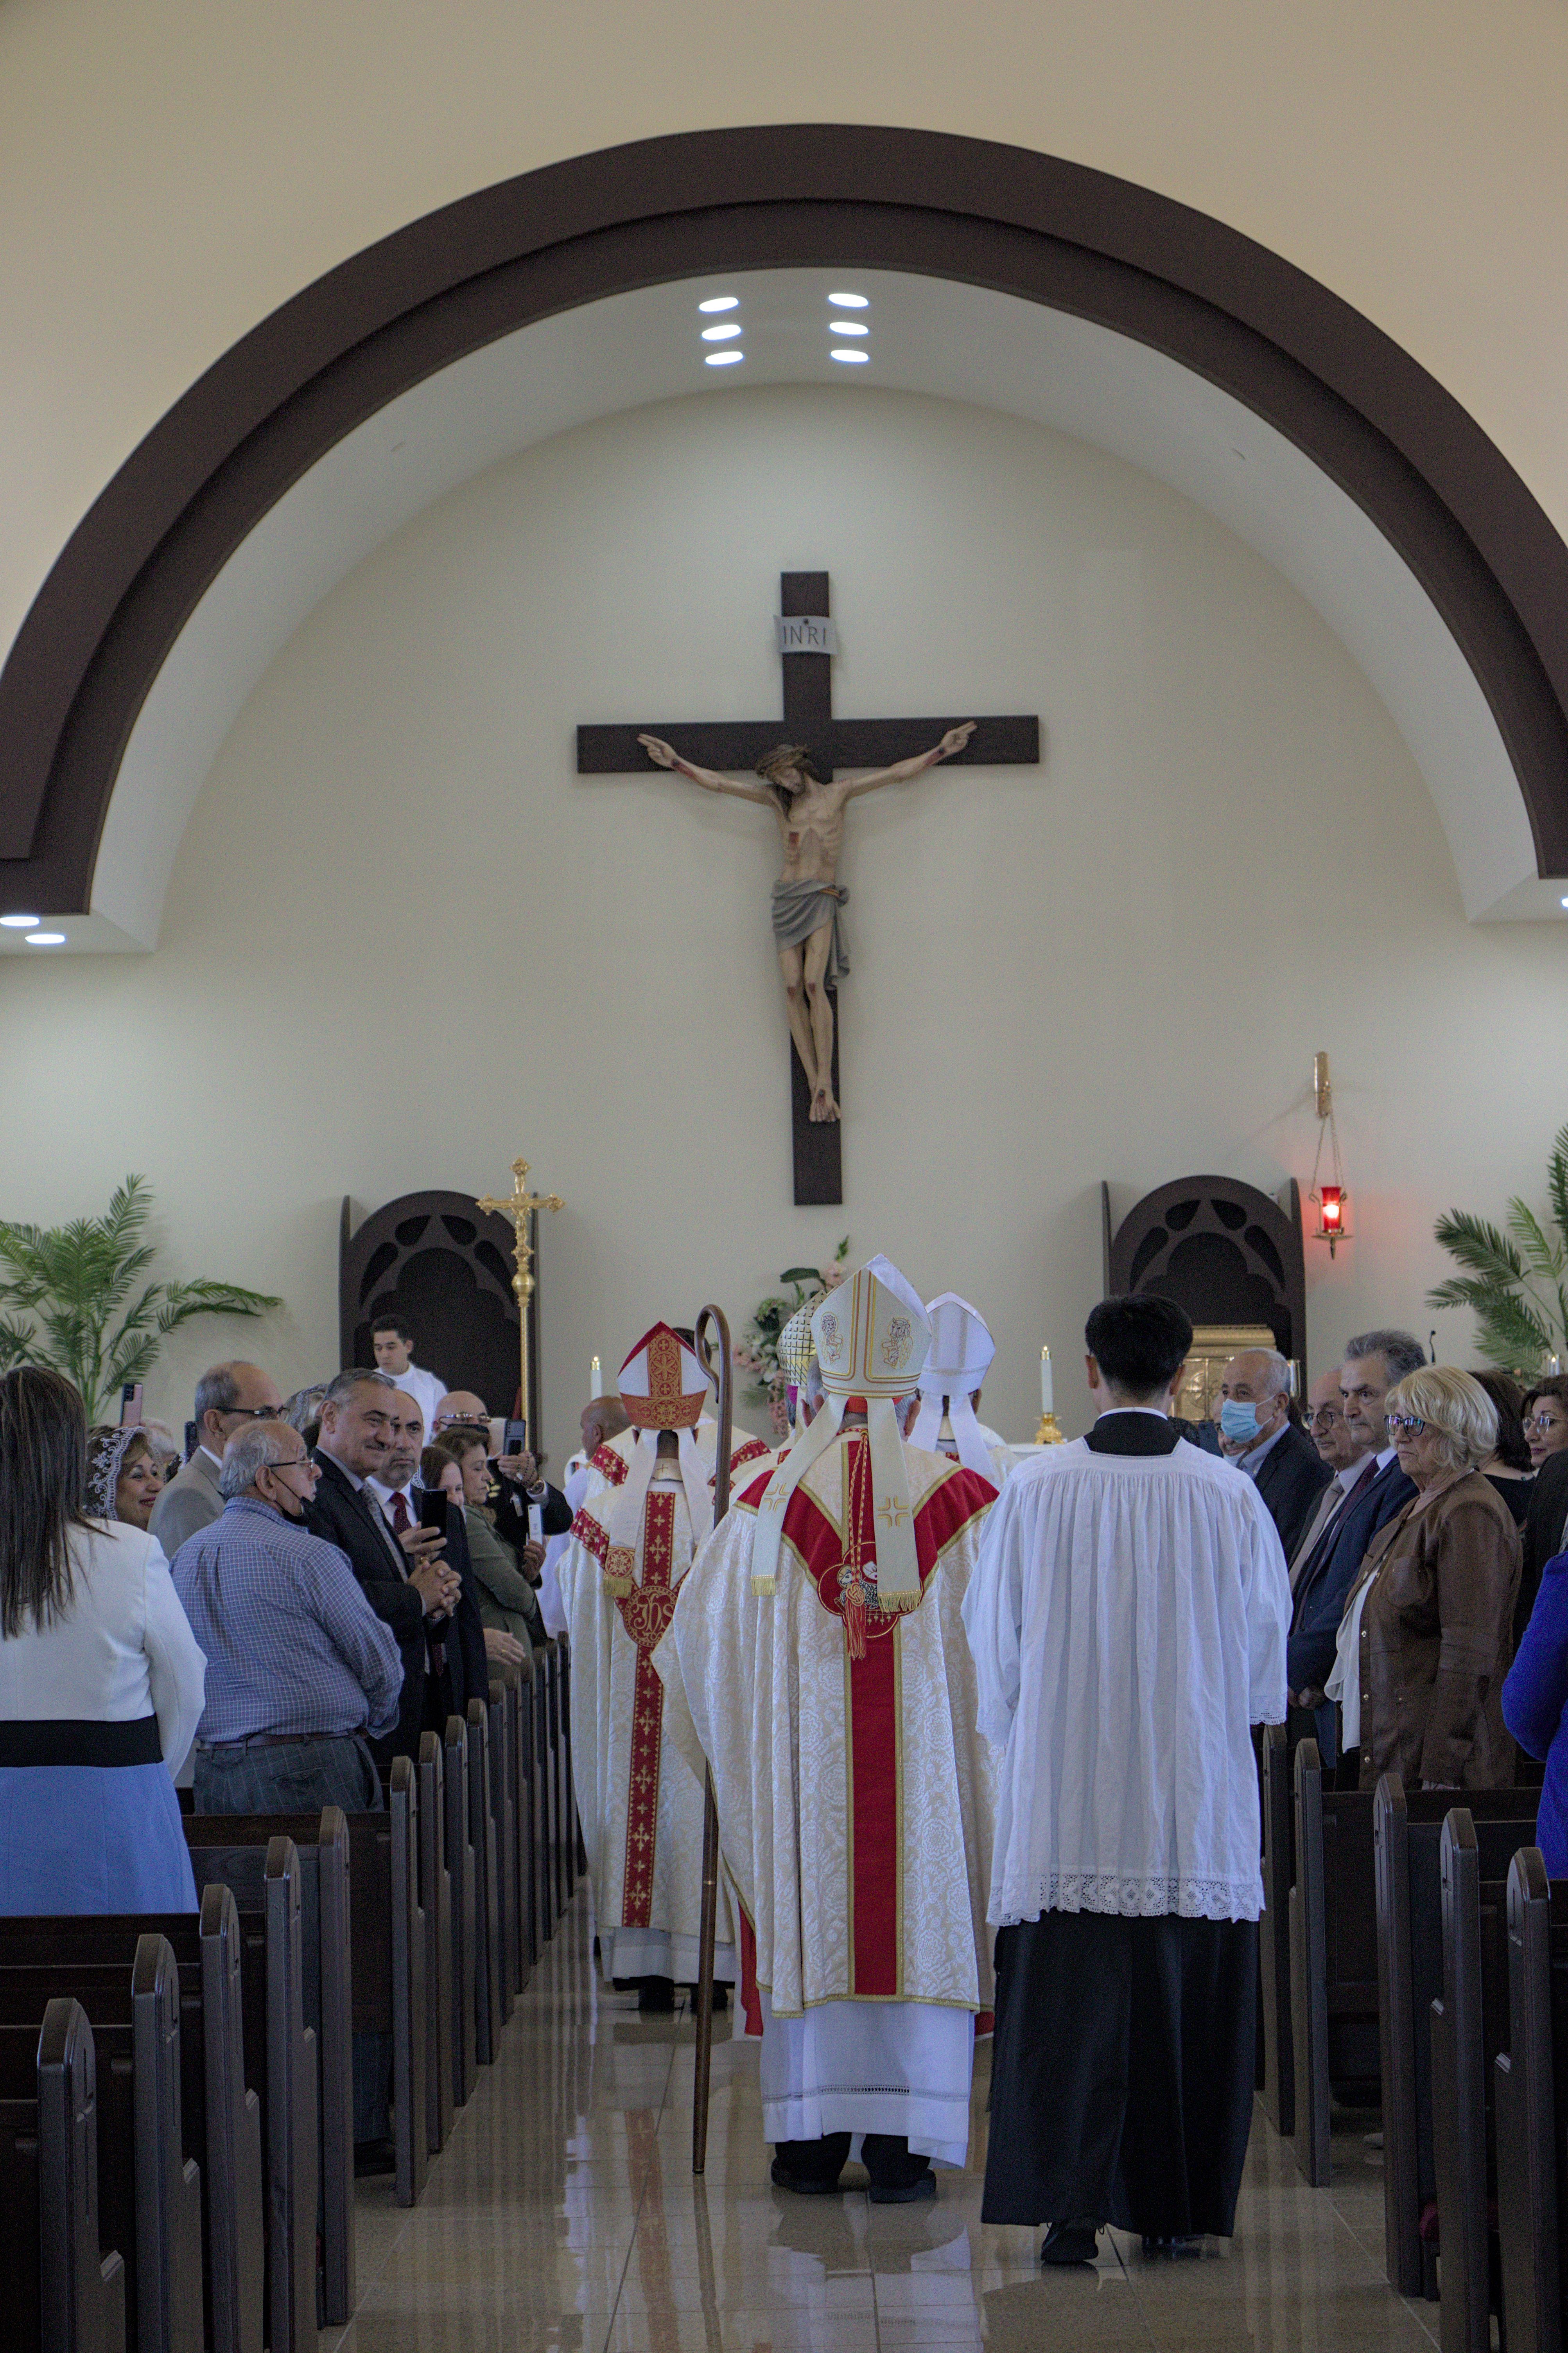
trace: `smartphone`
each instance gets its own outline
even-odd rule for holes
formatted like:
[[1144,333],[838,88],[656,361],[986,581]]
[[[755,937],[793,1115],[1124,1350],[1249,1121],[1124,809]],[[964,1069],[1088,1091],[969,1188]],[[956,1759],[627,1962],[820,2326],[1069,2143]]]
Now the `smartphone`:
[[422,1527],[434,1530],[445,1536],[448,1532],[452,1500],[445,1488],[425,1488],[421,1498],[420,1523]]
[[505,1425],[502,1451],[503,1455],[510,1456],[528,1451],[527,1423],[523,1419],[509,1419]]
[[142,1419],[142,1384],[127,1382],[121,1387],[121,1428],[139,1426]]

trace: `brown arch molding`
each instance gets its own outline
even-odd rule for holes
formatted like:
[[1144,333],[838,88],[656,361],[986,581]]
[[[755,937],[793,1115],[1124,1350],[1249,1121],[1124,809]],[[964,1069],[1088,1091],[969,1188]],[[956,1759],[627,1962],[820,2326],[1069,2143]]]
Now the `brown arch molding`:
[[679,134],[571,159],[467,196],[386,237],[306,288],[240,340],[190,387],[128,459],[77,528],[37,594],[0,677],[0,904],[61,913],[86,910],[102,818],[135,717],[183,624],[231,554],[272,503],[337,439],[419,379],[521,325],[597,298],[711,269],[852,264],[933,275],[992,288],[1090,319],[1154,347],[1230,392],[1300,447],[1365,511],[1425,586],[1473,669],[1512,757],[1543,874],[1568,874],[1568,548],[1522,480],[1457,400],[1383,332],[1321,284],[1221,223],[1128,182],[1033,152],[947,134],[843,125],[798,125]]

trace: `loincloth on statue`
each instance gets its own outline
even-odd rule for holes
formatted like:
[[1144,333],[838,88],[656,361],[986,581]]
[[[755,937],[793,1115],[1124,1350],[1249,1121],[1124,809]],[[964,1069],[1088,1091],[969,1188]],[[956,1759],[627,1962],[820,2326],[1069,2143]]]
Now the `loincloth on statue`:
[[832,924],[828,957],[824,977],[826,987],[836,987],[839,975],[850,971],[848,946],[842,926],[840,910],[849,895],[846,888],[807,880],[780,880],[773,884],[772,899],[773,926],[778,949],[800,946],[824,924]]

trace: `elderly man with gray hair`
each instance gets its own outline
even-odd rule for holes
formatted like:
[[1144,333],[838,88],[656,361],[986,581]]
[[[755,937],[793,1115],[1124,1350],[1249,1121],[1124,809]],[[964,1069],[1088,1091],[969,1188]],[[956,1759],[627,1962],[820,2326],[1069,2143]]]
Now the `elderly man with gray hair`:
[[1292,1558],[1319,1496],[1332,1474],[1306,1430],[1289,1417],[1290,1369],[1287,1359],[1276,1349],[1255,1348],[1241,1351],[1226,1364],[1220,1383],[1219,1440],[1221,1452],[1253,1481],[1276,1525],[1287,1559]]
[[217,1519],[224,1507],[218,1482],[224,1451],[230,1435],[247,1423],[279,1410],[280,1395],[270,1377],[259,1367],[241,1359],[209,1366],[197,1382],[193,1407],[198,1441],[189,1460],[156,1499],[150,1527],[170,1561],[191,1535]]
[[369,1602],[342,1550],[307,1531],[301,1516],[321,1475],[299,1432],[277,1419],[246,1422],[228,1439],[220,1472],[222,1516],[183,1544],[172,1566],[176,1592],[210,1663],[195,1758],[197,1812],[312,1813],[330,1803],[358,1813],[381,1808],[379,1777],[366,1741],[384,1735],[396,1722],[404,1673],[398,1642]]

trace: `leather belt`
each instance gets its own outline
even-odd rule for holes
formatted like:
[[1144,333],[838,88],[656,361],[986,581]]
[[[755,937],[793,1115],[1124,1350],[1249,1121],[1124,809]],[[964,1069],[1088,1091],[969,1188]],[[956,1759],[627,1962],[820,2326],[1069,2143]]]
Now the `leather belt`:
[[334,1734],[321,1732],[300,1733],[260,1733],[230,1742],[196,1742],[198,1753],[207,1754],[222,1751],[298,1745],[311,1745],[331,1740],[352,1740],[359,1736],[352,1732]]

